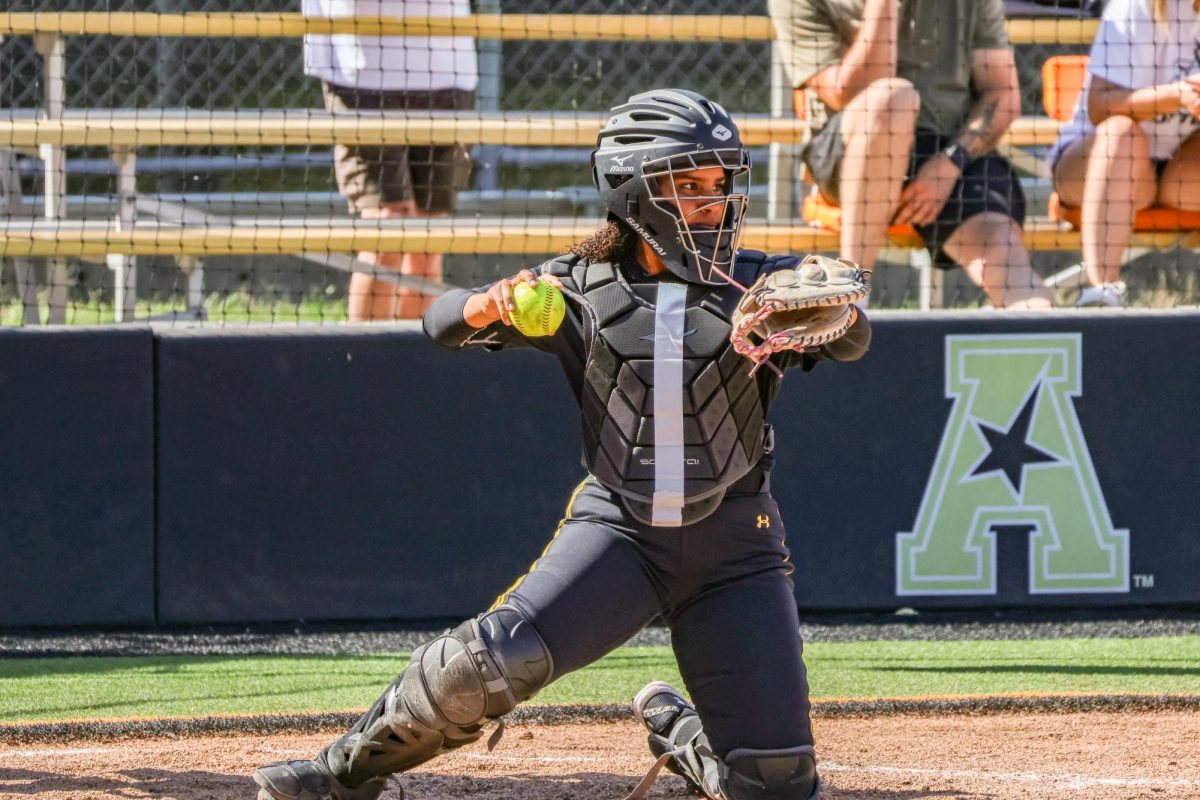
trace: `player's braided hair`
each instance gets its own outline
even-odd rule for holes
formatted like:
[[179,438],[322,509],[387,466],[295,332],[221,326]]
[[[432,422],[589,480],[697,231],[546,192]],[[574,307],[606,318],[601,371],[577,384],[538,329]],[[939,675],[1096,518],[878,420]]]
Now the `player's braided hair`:
[[590,262],[597,263],[605,262],[614,263],[631,253],[636,238],[631,230],[621,222],[610,219],[607,223],[589,236],[572,244],[564,250],[563,254],[574,254]]

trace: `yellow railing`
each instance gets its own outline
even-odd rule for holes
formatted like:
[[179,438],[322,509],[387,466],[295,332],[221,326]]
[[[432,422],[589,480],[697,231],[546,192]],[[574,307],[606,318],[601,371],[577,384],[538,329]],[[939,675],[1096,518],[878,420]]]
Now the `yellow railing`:
[[[768,16],[693,15],[480,14],[457,17],[378,17],[312,18],[293,13],[204,12],[165,14],[142,12],[23,12],[0,14],[0,33],[159,37],[244,37],[265,38],[300,37],[307,33],[353,33],[361,35],[460,35],[488,39],[517,40],[586,40],[698,42],[767,41],[773,38],[773,29]],[[1015,19],[1008,22],[1009,35],[1014,44],[1087,44],[1093,39],[1098,23],[1094,20],[1059,19]]]
[[[421,221],[386,224],[317,219],[309,226],[259,219],[233,224],[180,225],[142,220],[129,225],[75,220],[13,221],[0,225],[0,257],[102,257],[112,255],[196,256],[352,252],[433,252],[469,255],[556,253],[598,229],[599,220],[525,217],[512,219],[450,219],[440,226]],[[743,232],[742,247],[780,253],[835,252],[839,244],[836,232],[793,223],[747,223]],[[1027,220],[1023,240],[1030,250],[1080,250],[1080,234],[1045,220]],[[1200,244],[1200,234],[1193,232],[1136,233],[1132,245],[1140,247],[1194,247]]]

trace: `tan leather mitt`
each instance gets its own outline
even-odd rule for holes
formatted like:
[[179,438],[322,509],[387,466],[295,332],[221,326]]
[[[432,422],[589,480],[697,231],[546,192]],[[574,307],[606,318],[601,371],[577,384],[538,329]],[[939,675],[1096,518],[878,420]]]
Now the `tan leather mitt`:
[[866,298],[870,292],[869,273],[848,260],[809,254],[796,268],[779,270],[760,276],[746,292],[733,314],[731,340],[735,350],[755,362],[755,369],[775,353],[787,350],[801,350],[826,344],[845,334],[852,322],[851,304]]

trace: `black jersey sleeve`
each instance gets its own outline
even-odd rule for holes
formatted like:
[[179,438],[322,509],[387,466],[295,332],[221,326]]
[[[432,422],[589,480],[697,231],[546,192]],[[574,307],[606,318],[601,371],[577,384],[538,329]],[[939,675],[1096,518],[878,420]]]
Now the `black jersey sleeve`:
[[[474,328],[465,321],[463,311],[468,300],[472,295],[487,292],[496,282],[472,289],[452,289],[437,298],[423,317],[423,329],[427,336],[441,346],[453,349],[477,346],[490,350],[518,347],[532,348],[552,353],[556,348],[558,335],[550,337],[526,337],[515,328],[498,321],[483,328]],[[561,258],[547,262],[531,269],[536,275],[553,274],[562,277],[564,269]],[[568,303],[568,319],[564,320],[564,325],[570,325],[572,313]]]
[[781,359],[780,367],[784,370],[800,367],[805,372],[812,370],[819,362],[827,361],[851,362],[860,359],[869,349],[872,333],[869,320],[865,312],[859,309],[857,319],[848,331],[841,337],[824,345],[798,353],[785,353],[775,357]]

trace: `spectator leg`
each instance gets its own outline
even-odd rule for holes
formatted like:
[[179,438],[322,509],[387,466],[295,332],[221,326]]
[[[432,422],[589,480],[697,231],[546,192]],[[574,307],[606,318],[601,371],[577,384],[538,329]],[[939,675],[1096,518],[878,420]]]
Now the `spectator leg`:
[[[440,283],[443,275],[443,255],[439,253],[406,253],[400,265],[400,272],[405,275],[413,276]],[[400,319],[420,319],[436,298],[413,288],[402,286],[395,286],[396,317]],[[416,211],[410,216],[422,218],[445,217],[445,214],[434,214]]]
[[[393,284],[376,279],[369,274],[356,272],[350,278],[348,305],[348,317],[350,321],[383,321],[395,319],[395,296]],[[398,270],[403,254],[360,252],[357,259],[368,264]]]
[[[348,314],[350,321],[389,321],[401,318],[397,308],[398,289],[393,283],[377,279],[368,274],[356,272],[351,276],[348,303]],[[379,219],[415,217],[415,202],[406,201],[365,209],[361,213],[362,219]],[[360,252],[357,257],[362,262],[403,273],[406,265],[406,253],[382,253]]]
[[1073,144],[1063,155],[1056,166],[1055,185],[1064,204],[1082,207],[1082,248],[1088,283],[1094,286],[1118,281],[1125,252],[1130,240],[1136,211],[1150,205],[1155,199],[1156,181],[1150,156],[1149,141],[1139,124],[1128,117],[1118,116],[1102,121],[1093,135]]
[[1189,211],[1200,211],[1200,134],[1194,134],[1183,143],[1165,166],[1158,189],[1157,204]]
[[839,186],[841,210],[840,254],[867,269],[873,268],[880,249],[886,242],[887,229],[902,188],[914,139],[916,119],[920,108],[919,94],[910,82],[896,77],[875,81],[851,100],[842,112],[841,132],[844,149]]
[[1054,295],[1032,268],[1027,250],[1024,245],[1021,227],[1008,215],[996,212],[985,212],[972,217],[960,226],[944,243],[943,248],[947,254],[965,269],[971,279],[984,290],[993,307],[1031,310],[1053,308]]

